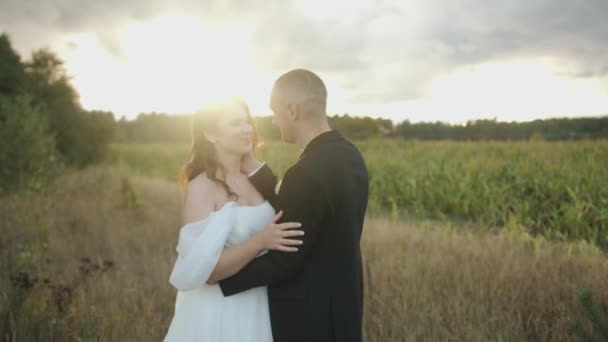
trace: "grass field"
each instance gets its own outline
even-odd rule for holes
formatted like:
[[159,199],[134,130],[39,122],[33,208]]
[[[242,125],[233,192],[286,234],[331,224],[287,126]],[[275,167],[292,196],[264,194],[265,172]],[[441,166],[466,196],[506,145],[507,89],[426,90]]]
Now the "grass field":
[[[515,142],[410,142],[399,140],[376,140],[356,143],[366,158],[370,175],[370,213],[387,213],[394,218],[430,218],[483,226],[491,230],[499,230],[508,227],[522,230],[554,240],[585,240],[608,250],[608,141],[547,142],[541,141]],[[187,151],[188,145],[147,145],[111,145],[110,163],[126,169],[135,174],[175,180]],[[269,142],[262,148],[260,158],[268,162],[278,175],[282,175],[289,165],[297,160],[299,152],[296,147],[277,142]]]
[[[176,256],[175,247],[180,221],[180,203],[177,183],[169,180],[138,175],[123,168],[100,166],[64,175],[42,193],[16,195],[0,199],[0,263],[0,328],[2,339],[9,341],[157,341],[162,339],[172,316],[175,291],[167,281]],[[575,292],[583,288],[590,289],[601,310],[608,313],[608,256],[587,243],[549,242],[512,227],[495,234],[482,226],[457,224],[442,220],[411,219],[406,216],[394,217],[370,213],[366,221],[362,246],[365,265],[365,305],[364,332],[366,341],[566,341],[574,339],[568,328],[568,320],[583,317]],[[174,168],[159,157],[156,164],[149,164],[152,169],[141,168],[139,174]],[[161,153],[155,156],[173,157],[170,152]]]

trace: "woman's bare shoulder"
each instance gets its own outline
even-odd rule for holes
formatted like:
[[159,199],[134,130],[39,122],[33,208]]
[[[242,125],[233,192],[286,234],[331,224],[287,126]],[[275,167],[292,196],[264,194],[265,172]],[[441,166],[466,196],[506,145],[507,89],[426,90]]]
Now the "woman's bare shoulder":
[[203,219],[216,209],[218,201],[218,188],[216,184],[205,175],[201,174],[189,181],[185,190],[183,220],[185,224],[197,221]]

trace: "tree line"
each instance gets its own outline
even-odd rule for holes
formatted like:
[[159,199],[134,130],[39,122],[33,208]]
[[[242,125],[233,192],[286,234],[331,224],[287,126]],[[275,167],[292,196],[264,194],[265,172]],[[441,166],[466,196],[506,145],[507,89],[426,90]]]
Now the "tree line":
[[495,119],[491,120],[486,119],[482,120],[469,121],[464,125],[452,125],[441,122],[427,123],[411,123],[407,121],[401,123],[388,135],[407,139],[430,140],[529,140],[537,139],[548,140],[572,140],[608,138],[608,116],[601,117],[581,118],[563,118],[541,119],[528,122],[500,122]]
[[8,35],[4,33],[0,35],[0,193],[31,187],[40,187],[40,182],[62,166],[81,167],[103,159],[106,148],[113,136],[115,125],[113,113],[95,111],[86,111],[81,107],[78,93],[71,84],[63,63],[54,53],[47,49],[41,49],[34,51],[29,59],[23,60],[13,48]]
[[[608,138],[608,117],[540,119],[528,122],[500,122],[495,119],[470,121],[463,125],[458,125],[441,122],[427,122],[413,123],[405,121],[395,125],[390,119],[363,117],[345,115],[333,115],[329,117],[331,127],[339,130],[350,139],[357,140],[386,137],[413,140],[455,140],[459,141],[500,140],[571,140]],[[165,142],[172,142],[176,143],[190,141],[190,115],[171,115],[159,113],[140,114],[134,121],[123,118],[116,122],[114,140],[118,142],[160,143]],[[264,140],[279,140],[281,135],[273,124],[270,116],[256,117],[256,128]]]
[[[132,142],[143,143],[161,143],[165,142],[182,143],[190,140],[191,126],[191,115],[171,115],[163,113],[141,113],[133,120],[128,120],[123,117],[116,122],[114,132],[114,141],[124,143]],[[328,117],[332,128],[338,129],[350,138],[356,140],[385,136],[393,131],[393,122],[388,119],[364,117],[354,117],[347,115],[337,115]],[[273,125],[271,116],[256,116],[255,123],[257,131],[264,140],[280,140],[280,131]]]

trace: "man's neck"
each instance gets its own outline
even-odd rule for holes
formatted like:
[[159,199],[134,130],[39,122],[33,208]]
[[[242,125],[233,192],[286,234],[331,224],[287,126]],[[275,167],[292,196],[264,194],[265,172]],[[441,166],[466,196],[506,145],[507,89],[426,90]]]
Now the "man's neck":
[[297,144],[301,150],[304,150],[311,141],[318,136],[331,130],[330,126],[327,122],[323,122],[315,125],[309,125],[303,129],[299,137],[296,141],[296,145]]

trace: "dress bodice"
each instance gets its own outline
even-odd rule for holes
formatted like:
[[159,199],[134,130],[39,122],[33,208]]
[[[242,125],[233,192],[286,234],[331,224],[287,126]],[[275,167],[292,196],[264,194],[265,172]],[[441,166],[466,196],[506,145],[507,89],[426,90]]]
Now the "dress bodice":
[[235,211],[235,220],[231,231],[226,240],[226,246],[229,247],[241,243],[245,241],[264,228],[272,219],[275,213],[273,208],[268,201],[264,201],[262,204],[253,206],[241,206],[237,205],[234,207]]
[[264,228],[272,219],[274,215],[274,208],[266,201],[259,205],[251,206],[238,206],[233,200],[225,204],[222,208],[209,214],[207,218],[187,224],[181,227],[177,247],[178,257],[169,280],[177,289],[182,290],[197,288],[206,282],[218,261],[224,248],[242,243]]

